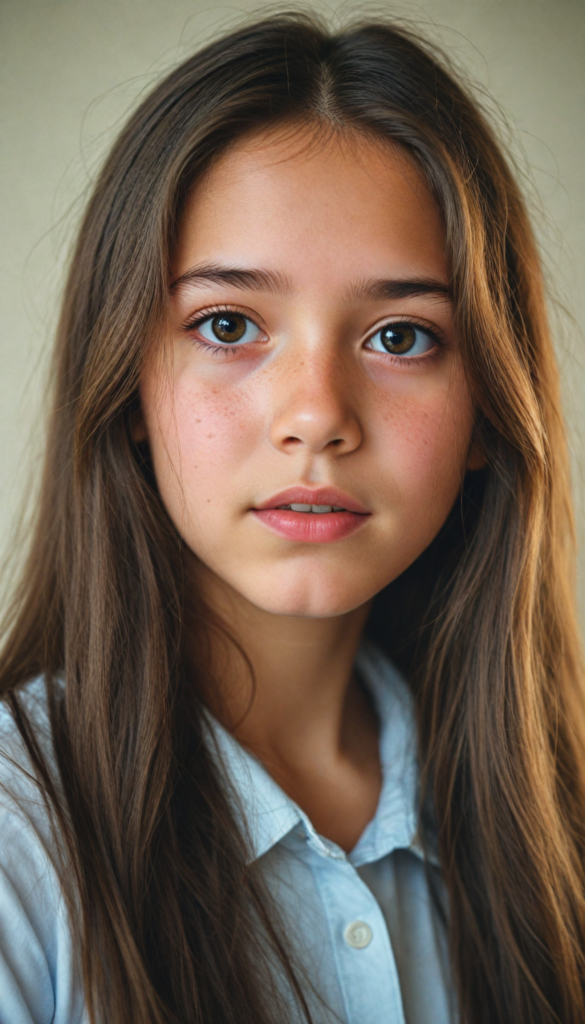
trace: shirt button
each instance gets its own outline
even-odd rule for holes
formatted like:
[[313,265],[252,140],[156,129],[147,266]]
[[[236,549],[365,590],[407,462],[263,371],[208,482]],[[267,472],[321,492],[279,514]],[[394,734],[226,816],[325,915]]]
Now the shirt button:
[[343,936],[347,944],[351,947],[357,949],[362,949],[368,946],[372,940],[373,936],[372,930],[368,924],[360,920],[356,920],[347,925],[343,932]]

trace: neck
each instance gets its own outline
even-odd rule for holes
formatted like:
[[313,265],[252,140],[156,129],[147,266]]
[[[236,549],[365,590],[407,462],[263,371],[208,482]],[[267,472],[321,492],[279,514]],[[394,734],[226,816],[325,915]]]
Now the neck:
[[229,633],[239,646],[221,641],[219,632],[211,651],[211,685],[205,695],[210,710],[245,747],[258,757],[282,788],[308,815],[319,832],[350,852],[375,812],[381,787],[381,769],[378,751],[378,725],[374,711],[351,670],[370,605],[330,618],[311,618],[270,614],[246,600],[207,570],[198,573],[205,601],[223,624],[229,624]]
[[324,760],[349,754],[355,732],[355,722],[372,716],[368,701],[354,677],[352,668],[370,604],[341,615],[328,618],[312,618],[271,614],[252,604],[204,569],[203,586],[205,599],[223,623],[229,623],[229,632],[245,654],[245,658],[233,647],[218,640],[212,653],[212,677],[220,688],[205,695],[211,710],[242,744],[250,749],[276,772],[309,761]]

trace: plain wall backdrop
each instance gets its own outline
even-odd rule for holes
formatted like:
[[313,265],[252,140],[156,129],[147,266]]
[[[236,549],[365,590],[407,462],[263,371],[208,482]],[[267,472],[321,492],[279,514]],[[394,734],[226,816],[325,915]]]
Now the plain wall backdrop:
[[[257,2],[212,6],[193,0],[0,0],[0,115],[2,146],[0,161],[0,326],[0,559],[12,551],[18,555],[17,532],[22,523],[23,500],[33,495],[38,474],[44,418],[44,382],[67,253],[84,200],[105,152],[128,111],[156,78],[211,37],[240,22],[247,13],[259,10]],[[585,0],[424,0],[420,3],[306,5],[342,21],[353,14],[385,13],[409,20],[442,44],[466,75],[489,92],[505,117],[504,137],[520,166],[540,240],[551,292],[557,297],[551,308],[562,375],[571,446],[581,555],[579,564],[581,607],[585,609],[585,318]]]

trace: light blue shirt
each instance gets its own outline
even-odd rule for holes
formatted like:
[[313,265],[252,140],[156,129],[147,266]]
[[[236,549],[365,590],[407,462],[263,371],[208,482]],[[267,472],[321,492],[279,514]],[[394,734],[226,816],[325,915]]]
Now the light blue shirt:
[[[275,899],[281,921],[297,961],[310,1008],[319,1024],[450,1024],[457,1022],[442,916],[429,890],[429,877],[440,893],[439,869],[435,861],[425,863],[416,835],[418,806],[416,740],[411,696],[405,683],[385,658],[369,645],[363,645],[355,667],[370,692],[379,720],[383,786],[377,810],[350,855],[317,833],[306,814],[284,793],[261,764],[212,718],[208,723],[236,801],[235,812],[244,816],[252,847],[251,859],[258,859]],[[22,770],[28,763],[8,710],[0,711],[0,745],[17,763],[0,759],[0,941],[0,1024],[87,1024],[76,954],[56,873],[57,855],[43,802]],[[27,686],[27,701],[47,754],[51,748],[41,681]],[[301,1020],[290,993],[282,980],[282,998],[292,1021]]]

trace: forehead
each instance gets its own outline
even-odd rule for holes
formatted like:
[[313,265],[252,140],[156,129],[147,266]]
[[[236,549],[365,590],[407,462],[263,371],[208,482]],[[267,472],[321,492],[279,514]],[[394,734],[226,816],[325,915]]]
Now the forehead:
[[329,278],[357,279],[378,273],[446,276],[444,233],[441,215],[418,168],[399,146],[377,142],[362,136],[317,138],[314,132],[298,130],[291,134],[263,133],[235,144],[196,185],[189,197],[182,220],[173,270],[177,277],[196,261],[207,260],[266,266],[293,278],[298,284]]

